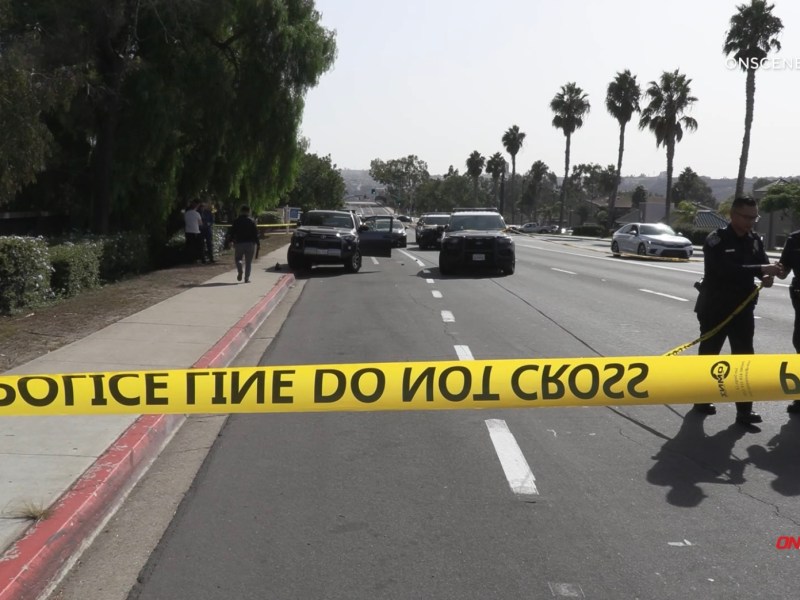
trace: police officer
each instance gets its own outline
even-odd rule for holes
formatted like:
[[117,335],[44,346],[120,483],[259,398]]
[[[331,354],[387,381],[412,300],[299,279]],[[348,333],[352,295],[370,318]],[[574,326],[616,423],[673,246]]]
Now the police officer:
[[[727,227],[719,229],[709,234],[703,246],[704,260],[704,277],[696,310],[702,336],[712,330],[744,303],[756,288],[754,278],[760,279],[764,287],[772,286],[775,276],[784,275],[781,264],[769,264],[761,236],[752,230],[759,218],[757,202],[749,197],[738,197],[733,201],[730,211],[730,221]],[[720,353],[726,339],[730,342],[731,354],[754,354],[754,309],[758,298],[755,297],[718,332],[699,344],[698,355],[715,355]],[[762,422],[761,416],[752,410],[752,402],[736,402],[738,424],[749,425]],[[695,410],[703,414],[715,414],[717,408],[712,404],[695,404]]]
[[[800,231],[795,231],[790,234],[784,246],[780,259],[780,263],[783,267],[784,271],[782,278],[785,278],[791,271],[793,275],[789,290],[791,302],[795,312],[795,316],[792,340],[793,345],[796,351],[800,354]],[[800,414],[800,400],[795,400],[787,407],[787,411],[791,414]]]

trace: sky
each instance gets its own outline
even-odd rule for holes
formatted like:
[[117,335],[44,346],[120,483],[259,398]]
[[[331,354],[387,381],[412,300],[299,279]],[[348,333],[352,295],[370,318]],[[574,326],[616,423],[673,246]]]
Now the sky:
[[[310,153],[329,155],[338,168],[368,170],[372,159],[390,160],[414,154],[426,163],[432,176],[446,173],[450,164],[464,174],[467,157],[476,150],[486,158],[499,151],[511,162],[501,142],[502,134],[514,124],[527,135],[517,158],[517,172],[526,172],[536,160],[542,160],[560,177],[564,171],[565,136],[553,126],[549,103],[565,83],[574,82],[587,93],[591,108],[582,128],[573,133],[570,163],[616,164],[620,126],[605,108],[606,87],[619,71],[630,69],[644,90],[665,71],[678,69],[691,79],[691,91],[698,100],[688,114],[698,121],[698,130],[687,133],[676,147],[674,167],[677,176],[687,165],[702,176],[736,178],[744,129],[745,75],[721,51],[735,6],[751,0],[491,0],[315,0],[324,28],[336,31],[337,53],[335,64],[307,94],[301,134],[310,141]],[[777,61],[758,71],[747,177],[800,176],[800,154],[794,146],[800,139],[800,1],[775,0],[773,14],[782,19],[781,51],[770,56]],[[622,176],[655,176],[666,170],[666,153],[649,130],[639,130],[636,115],[626,129]]]

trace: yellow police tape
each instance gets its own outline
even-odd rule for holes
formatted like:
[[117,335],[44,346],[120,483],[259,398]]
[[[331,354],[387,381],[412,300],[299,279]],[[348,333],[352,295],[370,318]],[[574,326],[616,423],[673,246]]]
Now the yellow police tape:
[[0,376],[0,417],[14,415],[186,413],[256,413],[476,409],[659,404],[748,401],[791,400],[800,396],[800,354],[782,355],[672,356],[485,360],[437,362],[316,365],[36,375]]

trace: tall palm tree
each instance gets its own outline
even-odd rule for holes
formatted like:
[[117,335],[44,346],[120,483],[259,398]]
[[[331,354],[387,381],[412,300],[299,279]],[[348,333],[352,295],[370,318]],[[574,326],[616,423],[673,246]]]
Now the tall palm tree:
[[651,81],[645,94],[649,101],[648,106],[642,111],[639,123],[639,129],[649,128],[656,137],[657,148],[663,144],[666,148],[667,156],[667,181],[664,222],[668,223],[671,205],[673,165],[675,146],[683,138],[683,130],[697,130],[697,123],[696,119],[683,115],[698,99],[691,95],[690,84],[692,80],[687,78],[677,70],[670,72],[663,72],[659,82]]
[[609,229],[613,229],[615,206],[618,190],[621,179],[621,170],[624,148],[625,129],[634,112],[640,112],[639,100],[641,96],[641,89],[636,79],[629,70],[617,73],[615,79],[609,83],[605,102],[608,112],[618,121],[620,128],[616,180],[609,200],[608,223]]
[[501,175],[505,170],[506,166],[506,162],[501,153],[497,152],[488,159],[486,166],[486,172],[492,176],[493,186],[493,198],[495,206],[497,206],[497,189],[498,181]]
[[583,118],[590,110],[590,105],[587,94],[572,81],[563,86],[550,102],[550,108],[555,114],[551,124],[555,127],[561,129],[566,138],[565,161],[565,173],[561,188],[559,226],[563,225],[564,213],[567,185],[569,178],[569,169],[572,134],[583,125]]
[[[526,134],[520,131],[518,125],[512,125],[503,135],[501,140],[506,150],[511,156],[512,169],[511,184],[511,191],[509,195],[512,202],[512,211],[513,213],[515,170],[515,162],[516,156],[523,144]],[[502,215],[504,211],[504,202],[501,198],[501,204],[500,211]]]
[[735,194],[737,198],[743,194],[746,169],[749,152],[751,127],[753,119],[755,86],[755,74],[761,63],[768,55],[771,50],[780,50],[781,46],[777,36],[783,28],[782,20],[772,14],[774,5],[767,5],[766,0],[752,0],[749,5],[743,4],[737,6],[737,13],[730,18],[730,28],[727,32],[723,50],[726,55],[732,55],[739,67],[746,72],[746,100],[745,123]]
[[536,210],[543,182],[549,173],[549,168],[542,160],[536,160],[533,164],[529,172],[529,180],[531,204],[529,208],[529,220],[535,220],[536,216]]
[[485,165],[485,158],[475,149],[470,155],[466,162],[467,170],[468,175],[473,178],[474,192],[474,201],[477,206],[478,183],[479,179]]

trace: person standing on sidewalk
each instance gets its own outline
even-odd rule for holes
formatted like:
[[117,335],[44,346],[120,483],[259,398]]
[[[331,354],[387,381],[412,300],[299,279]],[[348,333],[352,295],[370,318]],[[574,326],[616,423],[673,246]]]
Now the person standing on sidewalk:
[[[708,235],[703,246],[704,262],[704,275],[696,310],[702,336],[716,327],[746,301],[756,288],[754,278],[760,279],[764,288],[772,286],[775,276],[783,276],[783,269],[780,264],[770,264],[766,254],[761,236],[754,232],[753,228],[760,218],[756,201],[749,197],[739,197],[733,200],[730,211],[730,221],[727,227],[719,229]],[[720,353],[726,339],[730,342],[731,354],[754,354],[754,310],[757,300],[757,294],[716,334],[700,342],[698,355],[715,355]],[[743,425],[751,425],[762,421],[761,415],[752,411],[752,402],[736,402],[737,413],[736,422]],[[714,404],[694,404],[695,411],[708,415],[717,413]]]
[[200,260],[204,263],[206,262],[203,253],[201,233],[202,221],[201,214],[197,211],[198,205],[198,201],[191,201],[184,214],[186,249],[187,255],[190,262],[194,263]]
[[256,223],[250,216],[250,209],[248,205],[243,205],[240,210],[240,214],[234,221],[231,227],[230,234],[230,238],[234,246],[235,263],[237,268],[237,281],[241,281],[244,272],[245,283],[249,283],[253,258],[257,255],[257,251],[260,246],[258,230]]
[[[792,339],[792,342],[796,352],[800,353],[800,230],[793,232],[789,235],[783,248],[779,262],[783,267],[784,271],[781,279],[785,278],[790,272],[793,274],[789,290],[790,298],[795,314]],[[800,400],[795,400],[787,406],[787,412],[791,415],[800,415]]]
[[213,228],[214,222],[213,205],[203,203],[200,206],[200,214],[202,223],[201,230],[201,235],[203,246],[204,256],[208,261],[212,263],[216,262],[213,251]]

